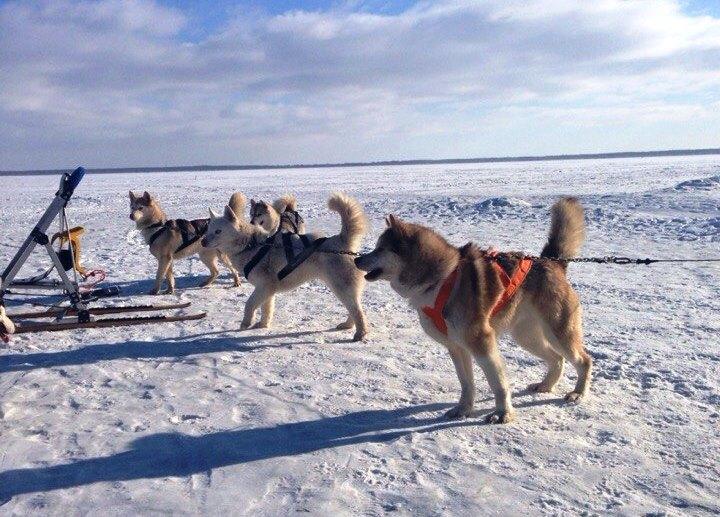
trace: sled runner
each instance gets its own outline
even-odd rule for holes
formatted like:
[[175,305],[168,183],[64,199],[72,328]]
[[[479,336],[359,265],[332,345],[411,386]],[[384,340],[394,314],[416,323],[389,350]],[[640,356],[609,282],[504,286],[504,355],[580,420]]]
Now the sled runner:
[[[99,315],[114,314],[130,312],[146,312],[188,308],[191,304],[189,301],[184,303],[168,304],[154,304],[125,306],[113,306],[89,308],[88,311],[91,315]],[[11,319],[32,319],[55,318],[60,318],[77,315],[77,310],[72,307],[64,308],[53,308],[42,311],[32,311],[7,314]]]
[[[84,322],[74,321],[69,321],[43,322],[39,323],[33,322],[15,322],[15,329],[14,334],[33,332],[58,331],[92,328],[105,328],[148,324],[198,320],[206,317],[205,311],[193,314],[145,316],[116,318],[103,318]],[[133,307],[126,307],[124,312],[133,312]],[[143,310],[162,310],[160,309],[140,309]]]
[[[96,315],[156,311],[187,308],[191,303],[159,305],[138,305],[90,308],[88,304],[100,298],[117,295],[121,291],[116,286],[94,289],[96,285],[106,278],[103,270],[87,270],[80,263],[80,236],[86,231],[81,226],[70,228],[65,208],[85,173],[85,169],[79,166],[74,172],[62,174],[59,188],[54,198],[0,277],[0,305],[3,309],[0,321],[0,337],[6,341],[8,334],[84,328],[99,328],[156,323],[196,320],[206,317],[206,313],[162,315],[135,317],[92,319]],[[60,289],[69,305],[36,312],[26,312],[6,314],[4,310],[5,295],[18,294],[10,291],[10,287],[50,289]],[[51,261],[51,267],[43,273],[30,278],[17,280],[16,276],[37,245],[44,247]],[[60,230],[50,238],[47,232],[52,223],[59,218]],[[45,322],[24,322],[20,320],[53,318],[57,321]],[[61,280],[46,280],[54,270]],[[59,250],[53,247],[54,241],[59,241]],[[79,275],[84,283],[79,282]]]

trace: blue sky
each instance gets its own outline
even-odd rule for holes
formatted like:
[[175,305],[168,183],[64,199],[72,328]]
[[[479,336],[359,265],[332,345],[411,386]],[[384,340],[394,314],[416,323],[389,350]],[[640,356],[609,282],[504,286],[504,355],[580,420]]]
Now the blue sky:
[[306,1],[54,0],[0,1],[0,169],[96,166],[328,162],[593,152],[720,146],[720,2],[713,0],[560,0]]

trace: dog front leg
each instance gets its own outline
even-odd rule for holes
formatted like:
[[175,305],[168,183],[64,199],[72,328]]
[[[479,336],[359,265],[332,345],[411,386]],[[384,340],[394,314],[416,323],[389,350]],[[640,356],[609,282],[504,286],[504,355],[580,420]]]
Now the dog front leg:
[[155,295],[159,294],[162,286],[162,280],[166,277],[168,270],[171,265],[172,261],[171,257],[163,256],[158,259],[158,270],[157,268],[155,283],[153,288],[149,294]]
[[173,268],[173,262],[171,261],[167,269],[166,274],[166,281],[168,286],[166,294],[174,294],[175,290],[175,282]]
[[468,351],[455,345],[448,346],[448,351],[455,367],[461,388],[461,395],[458,404],[445,413],[445,418],[463,418],[469,416],[473,409],[475,392],[474,381],[474,376],[472,366],[472,357]]
[[267,292],[263,289],[256,287],[249,297],[246,303],[244,313],[244,317],[240,328],[243,330],[250,328],[254,319],[257,309],[264,304],[268,296]]
[[489,423],[510,423],[514,418],[514,409],[511,402],[510,388],[506,373],[504,361],[499,352],[494,332],[486,331],[475,337],[474,341],[469,343],[476,360],[482,369],[486,377],[495,398],[495,411],[486,418]]
[[274,313],[275,303],[275,295],[270,295],[264,302],[261,307],[262,312],[260,321],[258,323],[254,328],[269,328],[272,322],[273,317]]
[[241,284],[241,278],[237,269],[235,268],[230,259],[225,253],[220,254],[220,259],[230,271],[233,278],[233,282],[235,287],[239,287]]

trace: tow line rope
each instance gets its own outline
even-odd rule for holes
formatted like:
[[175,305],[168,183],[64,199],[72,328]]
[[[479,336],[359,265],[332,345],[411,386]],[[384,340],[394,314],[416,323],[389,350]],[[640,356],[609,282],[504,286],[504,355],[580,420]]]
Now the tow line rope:
[[571,262],[607,264],[627,265],[631,264],[636,265],[649,265],[655,263],[670,263],[693,262],[720,262],[720,258],[682,258],[662,259],[640,258],[634,258],[618,256],[609,256],[605,257],[588,257],[566,258],[542,257],[528,257],[534,260],[546,260],[566,263]]
[[[680,263],[684,262],[705,263],[720,262],[720,257],[704,258],[673,258],[667,259],[635,258],[620,256],[590,257],[561,258],[557,257],[542,257],[522,254],[522,253],[511,252],[507,254],[523,258],[528,258],[534,261],[548,261],[570,263],[569,262],[603,264],[630,265],[648,265],[656,263]],[[365,254],[362,252],[356,252],[347,250],[315,249],[314,253],[322,253],[342,255],[347,255],[356,257]],[[271,247],[283,247],[267,242],[255,242],[246,247],[243,252],[264,246]]]
[[[521,258],[529,258],[535,261],[549,261],[569,263],[570,262],[626,265],[630,264],[637,265],[648,265],[656,263],[706,262],[720,262],[720,257],[716,258],[682,258],[662,259],[640,258],[634,258],[619,256],[593,257],[560,258],[554,257],[541,257],[516,253],[508,253]],[[316,252],[355,256],[359,256],[364,253],[342,250],[316,250]]]

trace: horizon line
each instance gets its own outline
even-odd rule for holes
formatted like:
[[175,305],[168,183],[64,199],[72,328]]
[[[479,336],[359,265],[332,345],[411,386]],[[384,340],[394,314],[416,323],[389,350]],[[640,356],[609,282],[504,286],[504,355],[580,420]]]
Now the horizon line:
[[[645,158],[671,156],[696,156],[720,154],[720,148],[704,148],[700,149],[679,149],[667,150],[564,154],[554,155],[520,156],[436,159],[388,160],[362,162],[321,163],[315,164],[237,165],[196,165],[174,166],[110,167],[87,168],[87,173],[100,174],[148,172],[180,172],[250,170],[329,168],[364,167],[448,164],[501,163],[547,161],[558,161],[604,159],[637,158]],[[49,175],[61,173],[71,169],[29,169],[25,170],[6,170],[0,171],[0,176],[33,175]]]

